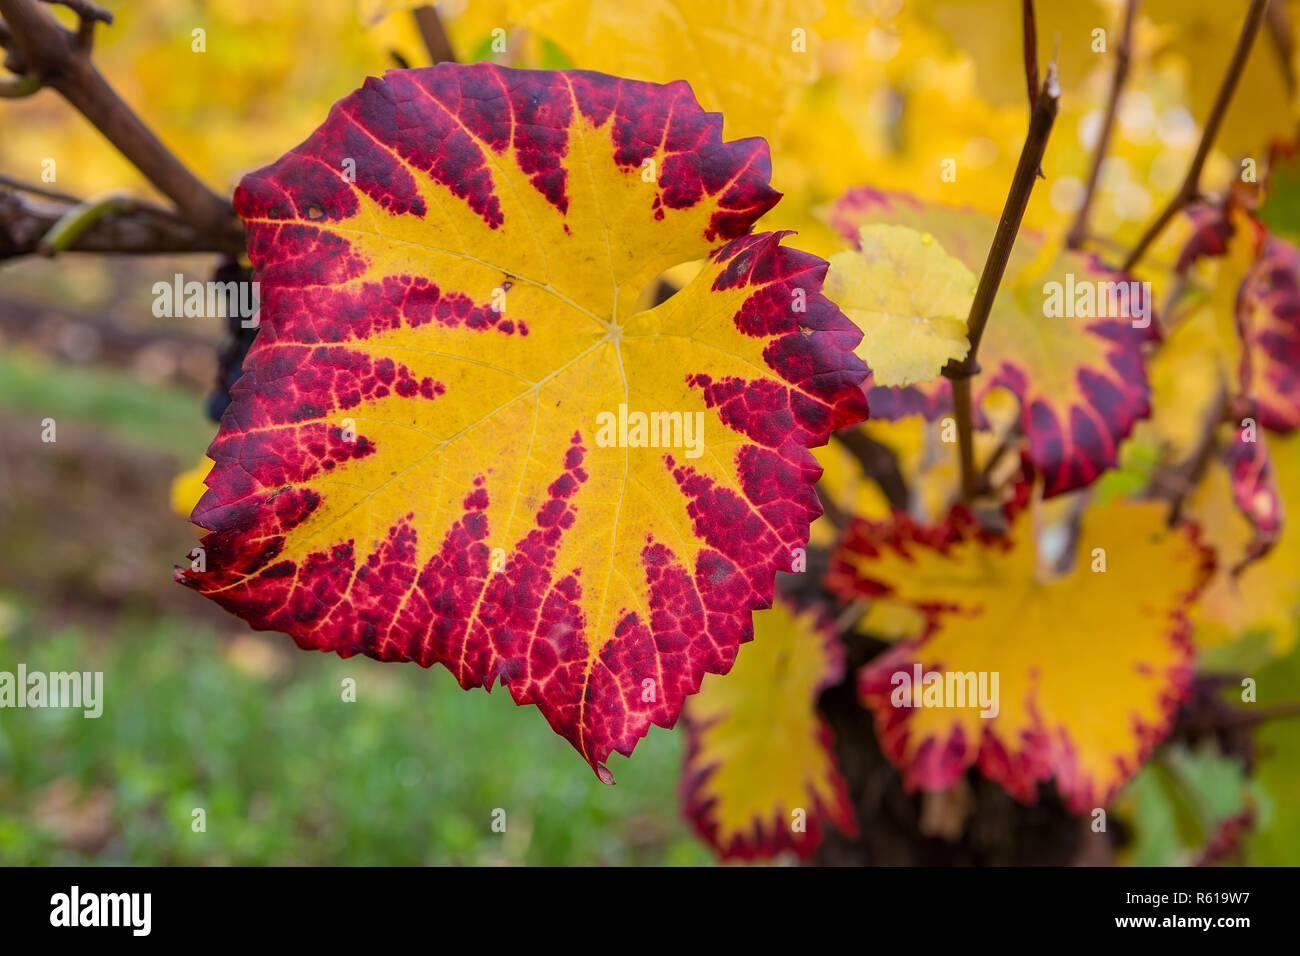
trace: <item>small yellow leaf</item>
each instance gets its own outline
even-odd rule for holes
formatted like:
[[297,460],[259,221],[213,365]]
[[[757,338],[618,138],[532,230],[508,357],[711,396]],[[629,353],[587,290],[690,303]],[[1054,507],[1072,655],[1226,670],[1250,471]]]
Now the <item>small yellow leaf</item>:
[[825,291],[863,331],[864,337],[856,352],[872,368],[876,386],[903,386],[935,378],[949,359],[962,359],[968,350],[966,322],[976,278],[962,262],[948,254],[932,235],[903,226],[872,224],[859,229],[859,249],[843,251],[833,257]]
[[755,640],[727,677],[706,677],[700,693],[689,701],[684,713],[691,744],[683,776],[686,811],[703,837],[724,858],[770,857],[790,849],[806,859],[817,846],[826,821],[852,836],[857,829],[831,745],[831,734],[815,710],[820,691],[843,678],[843,650],[833,633],[812,611],[797,616],[779,600],[772,609],[754,615]]
[[214,463],[204,455],[194,466],[176,475],[172,482],[170,492],[170,503],[172,511],[177,515],[188,518],[206,491],[205,481]]

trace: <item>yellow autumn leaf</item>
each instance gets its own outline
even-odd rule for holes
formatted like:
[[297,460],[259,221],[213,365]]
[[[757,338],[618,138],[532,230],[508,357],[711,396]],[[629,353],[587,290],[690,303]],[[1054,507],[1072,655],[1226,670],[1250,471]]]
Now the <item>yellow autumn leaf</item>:
[[690,700],[683,714],[690,742],[683,775],[683,798],[687,815],[703,838],[723,858],[770,858],[788,849],[805,858],[816,848],[828,823],[853,836],[857,828],[832,747],[831,733],[815,709],[820,692],[843,678],[843,650],[827,623],[810,610],[797,615],[779,599],[771,609],[755,615],[755,641],[727,676],[706,678],[699,694]]
[[205,455],[199,462],[174,477],[170,489],[170,507],[175,514],[188,518],[206,490],[205,481],[212,467],[212,463]]
[[623,0],[511,0],[511,20],[552,40],[576,67],[658,82],[685,79],[704,108],[723,112],[728,136],[768,135],[804,86],[816,77],[819,40],[813,26],[825,13],[821,0],[645,0],[631,5]]
[[977,279],[961,261],[947,253],[933,236],[901,225],[876,224],[860,227],[857,249],[842,252],[832,257],[825,291],[864,332],[857,353],[872,370],[876,386],[903,386],[935,378],[949,360],[963,359],[969,349],[966,321]]

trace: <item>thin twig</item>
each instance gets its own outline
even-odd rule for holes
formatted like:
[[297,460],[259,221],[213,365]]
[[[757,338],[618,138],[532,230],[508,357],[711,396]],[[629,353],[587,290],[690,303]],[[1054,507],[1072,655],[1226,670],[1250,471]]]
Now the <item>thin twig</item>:
[[38,243],[37,253],[45,257],[52,257],[58,253],[70,250],[80,238],[108,215],[132,209],[131,199],[122,195],[111,195],[97,200],[89,200],[72,206],[55,222]]
[[81,199],[73,195],[13,178],[0,173],[0,187],[3,187],[69,203],[80,203]]
[[942,373],[951,380],[961,459],[963,496],[968,501],[975,495],[978,483],[973,456],[973,423],[969,379],[978,372],[977,354],[984,330],[1034,186],[1058,108],[1060,92],[1056,65],[1054,61],[1049,67],[1038,96],[1025,141],[1007,199],[971,305],[967,323],[969,350],[961,361],[950,361]]
[[973,418],[971,377],[965,377],[951,381],[954,411],[958,427],[959,460],[961,468],[962,500],[969,503],[979,494],[979,477],[975,467],[973,445]]
[[1105,114],[1093,155],[1083,201],[1067,237],[1067,246],[1071,249],[1079,249],[1087,236],[1087,221],[1099,181],[1101,167],[1106,156],[1117,115],[1119,101],[1128,73],[1131,61],[1133,29],[1140,0],[1127,0],[1123,32],[1119,46],[1116,50],[1116,61],[1112,74]]
[[132,162],[156,188],[169,197],[196,229],[215,235],[237,235],[239,227],[229,202],[207,188],[132,111],[97,70],[87,50],[78,45],[77,35],[63,28],[36,0],[0,0],[0,11],[27,72],[54,88],[91,122]]
[[14,76],[0,77],[0,98],[15,99],[23,98],[33,95],[41,89],[43,85],[38,77],[28,74]]
[[56,3],[67,7],[77,14],[79,20],[76,41],[77,47],[88,54],[93,47],[95,24],[101,22],[110,26],[114,21],[113,14],[89,0],[43,0],[47,3]]
[[1022,13],[1024,60],[1029,108],[1031,118],[1036,105],[1039,87],[1036,21],[1033,0],[1023,0],[1023,9]]
[[1292,35],[1290,20],[1285,7],[1282,3],[1270,4],[1267,12],[1266,25],[1270,38],[1286,80],[1288,92],[1294,95],[1297,87],[1297,79],[1294,62],[1295,44]]
[[1300,701],[1289,701],[1283,703],[1262,707],[1235,707],[1223,713],[1210,716],[1206,719],[1188,723],[1192,729],[1203,732],[1218,728],[1237,727],[1248,727],[1276,719],[1300,716]]
[[852,631],[870,608],[871,602],[864,598],[857,598],[844,608],[836,617],[833,626],[836,633],[843,635]]
[[1015,444],[1019,437],[1019,428],[1013,425],[985,462],[980,472],[978,485],[981,489],[989,486],[994,471],[1002,460]]
[[967,324],[970,347],[966,357],[959,362],[952,361],[945,367],[944,375],[954,380],[973,375],[977,368],[978,348],[999,286],[1016,239],[1057,112],[1060,92],[1056,68],[1053,62],[1042,85],[1028,133],[1002,214],[972,302]]
[[1213,146],[1253,44],[1263,22],[1268,0],[1252,0],[1241,30],[1232,58],[1206,122],[1195,154],[1181,187],[1149,227],[1122,265],[1122,271],[1131,272],[1151,245],[1183,207],[1199,198],[1202,169]]
[[433,64],[445,62],[456,62],[456,56],[439,14],[433,4],[414,8],[413,14],[420,33]]

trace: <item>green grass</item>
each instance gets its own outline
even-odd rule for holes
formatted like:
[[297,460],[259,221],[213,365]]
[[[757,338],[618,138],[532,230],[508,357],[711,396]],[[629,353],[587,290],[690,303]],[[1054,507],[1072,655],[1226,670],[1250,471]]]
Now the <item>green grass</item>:
[[[101,670],[104,674],[104,713],[96,720],[68,710],[0,710],[0,864],[527,864],[705,863],[710,857],[681,820],[675,791],[681,760],[682,735],[654,729],[631,760],[614,759],[617,786],[604,786],[533,708],[517,708],[504,690],[464,692],[446,671],[298,651],[284,637],[243,637],[245,650],[266,651],[257,641],[271,641],[272,659],[287,669],[269,674],[241,665],[218,634],[179,620],[125,622],[111,633],[93,634],[76,627],[45,634],[26,614],[12,615],[15,633],[0,642],[0,670]],[[69,848],[57,824],[42,823],[41,795],[70,785],[89,804],[97,793],[112,795],[106,841],[92,850]],[[206,833],[191,829],[195,807],[206,812]],[[356,702],[343,701],[343,679],[356,680]],[[493,812],[505,810],[505,832],[493,832]]]
[[139,382],[118,371],[55,364],[37,354],[0,351],[0,409],[19,411],[99,429],[107,435],[134,446],[175,454],[181,461],[192,461],[202,455],[217,429],[205,416],[202,397],[186,389]]

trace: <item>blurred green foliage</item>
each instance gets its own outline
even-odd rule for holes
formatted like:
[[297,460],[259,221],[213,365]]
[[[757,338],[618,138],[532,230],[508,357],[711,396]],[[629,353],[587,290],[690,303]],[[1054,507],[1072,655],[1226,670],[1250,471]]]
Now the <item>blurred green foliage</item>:
[[[636,761],[616,761],[617,787],[604,787],[536,713],[517,709],[505,691],[464,693],[447,672],[299,652],[278,636],[222,638],[213,629],[177,619],[126,618],[104,632],[69,626],[49,634],[11,603],[6,612],[12,633],[0,643],[0,670],[103,670],[105,703],[102,717],[90,720],[74,710],[0,710],[0,865],[63,864],[530,864],[705,863],[710,859],[675,812],[681,736],[657,730],[639,747]],[[206,811],[206,832],[192,831],[193,809]],[[344,702],[343,680],[356,680],[356,702]],[[505,833],[492,832],[493,811],[505,810]]]

